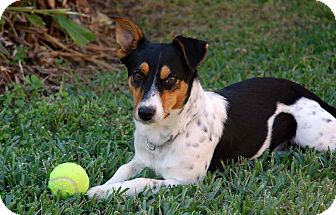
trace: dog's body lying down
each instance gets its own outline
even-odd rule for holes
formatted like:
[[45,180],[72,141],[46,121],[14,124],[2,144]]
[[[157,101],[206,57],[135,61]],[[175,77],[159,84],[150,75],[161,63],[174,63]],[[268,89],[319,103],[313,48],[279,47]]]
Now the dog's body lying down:
[[[115,190],[120,189],[127,189],[126,195],[134,195],[148,186],[156,191],[162,186],[196,183],[202,180],[208,170],[215,170],[222,167],[222,161],[242,156],[253,159],[258,157],[267,149],[274,150],[285,145],[295,144],[303,147],[307,146],[322,151],[330,150],[334,151],[336,147],[336,109],[328,105],[311,92],[299,85],[286,80],[269,78],[257,78],[248,80],[229,86],[218,92],[207,92],[203,90],[197,77],[197,67],[206,55],[207,45],[204,41],[178,36],[169,44],[152,43],[145,39],[141,29],[132,22],[123,18],[116,18],[116,34],[117,42],[120,47],[118,56],[128,69],[128,81],[130,90],[134,97],[134,110],[133,114],[136,126],[134,137],[135,155],[130,162],[120,167],[112,178],[103,185],[91,188],[87,193],[90,197],[105,198]],[[165,179],[161,180],[144,178],[128,179],[134,176],[148,166]]]

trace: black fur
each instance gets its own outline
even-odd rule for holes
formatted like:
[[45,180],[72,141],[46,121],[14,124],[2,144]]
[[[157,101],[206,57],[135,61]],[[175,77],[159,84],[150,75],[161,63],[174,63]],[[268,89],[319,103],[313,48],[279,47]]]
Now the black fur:
[[207,52],[207,43],[204,41],[199,40],[187,37],[184,37],[180,35],[174,39],[173,43],[180,47],[184,55],[185,60],[189,67],[192,71],[196,71],[196,68],[204,58]]

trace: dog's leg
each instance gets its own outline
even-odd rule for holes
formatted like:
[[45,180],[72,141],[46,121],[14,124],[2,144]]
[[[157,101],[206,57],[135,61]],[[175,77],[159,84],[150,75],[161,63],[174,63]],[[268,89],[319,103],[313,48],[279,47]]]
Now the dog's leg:
[[90,188],[88,192],[87,191],[87,195],[91,196],[93,192],[93,194],[99,191],[100,189],[100,187],[106,186],[110,184],[118,183],[123,182],[134,176],[140,172],[144,167],[137,160],[133,158],[130,162],[121,166],[116,172],[111,179],[110,179],[103,185]]
[[316,101],[305,98],[300,98],[294,105],[290,106],[290,112],[294,117],[297,123],[297,128],[295,137],[294,142],[301,146],[314,148],[320,151],[328,151],[326,150],[335,151],[336,149],[336,121],[335,117],[321,107]]
[[125,181],[139,173],[144,168],[136,159],[132,159],[129,163],[122,165],[116,172],[111,179],[108,180],[104,185],[121,182]]
[[120,190],[127,190],[123,193],[128,196],[133,196],[141,192],[147,187],[151,188],[154,192],[158,192],[161,187],[164,186],[171,186],[181,184],[181,183],[174,179],[160,180],[144,178],[137,178],[135,179],[123,182],[111,184],[106,184],[92,188],[87,192],[87,195],[91,198],[95,197],[96,198],[106,198],[110,195],[115,191]]

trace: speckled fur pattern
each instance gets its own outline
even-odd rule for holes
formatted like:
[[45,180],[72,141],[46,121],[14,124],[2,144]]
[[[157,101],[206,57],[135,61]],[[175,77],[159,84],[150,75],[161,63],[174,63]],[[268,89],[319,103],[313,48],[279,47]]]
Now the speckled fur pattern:
[[[103,185],[91,188],[87,194],[92,197],[104,198],[117,189],[127,189],[125,195],[134,195],[142,191],[146,187],[151,187],[154,191],[163,186],[182,184],[190,184],[198,182],[202,180],[206,174],[208,168],[215,148],[218,142],[222,132],[224,123],[227,117],[225,109],[227,102],[223,97],[215,93],[204,91],[196,78],[193,84],[191,94],[183,109],[176,110],[166,119],[157,123],[148,125],[135,121],[136,126],[134,142],[135,148],[135,155],[131,161],[119,168],[113,177]],[[141,171],[145,166],[153,169],[157,174],[162,176],[165,180],[158,180],[141,178],[125,181]],[[147,139],[157,147],[152,152],[146,145]]]
[[336,119],[330,113],[325,110],[315,101],[305,98],[300,98],[295,104],[283,108],[283,111],[292,114],[295,118],[298,124],[296,134],[294,138],[294,142],[303,147],[308,147],[316,149],[320,151],[335,151],[336,147]]
[[266,139],[262,146],[258,151],[251,159],[254,159],[262,155],[263,152],[270,147],[271,142],[272,138],[272,130],[275,118],[281,113],[286,113],[290,114],[295,118],[297,125],[296,134],[292,141],[292,142],[301,146],[306,147],[313,148],[320,151],[335,151],[336,147],[336,119],[328,112],[321,107],[316,101],[303,97],[291,105],[286,105],[282,103],[278,103],[275,113],[271,116],[267,122],[268,131]]

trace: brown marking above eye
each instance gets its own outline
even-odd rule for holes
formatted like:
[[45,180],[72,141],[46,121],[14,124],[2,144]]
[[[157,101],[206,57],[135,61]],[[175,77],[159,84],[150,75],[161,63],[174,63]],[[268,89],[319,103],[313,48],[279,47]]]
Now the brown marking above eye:
[[140,64],[139,68],[143,73],[143,74],[147,76],[147,75],[149,72],[149,66],[147,62],[144,62]]
[[162,104],[165,116],[167,116],[172,109],[181,109],[183,106],[187,96],[188,84],[184,81],[178,81],[175,88],[171,90],[164,90],[161,94],[161,96]]
[[143,90],[141,88],[137,88],[132,85],[132,79],[131,76],[128,80],[129,89],[131,92],[133,96],[134,100],[134,110],[135,110],[141,100],[143,94]]
[[160,73],[160,78],[163,80],[167,78],[171,72],[169,67],[165,65],[163,66],[162,67]]

